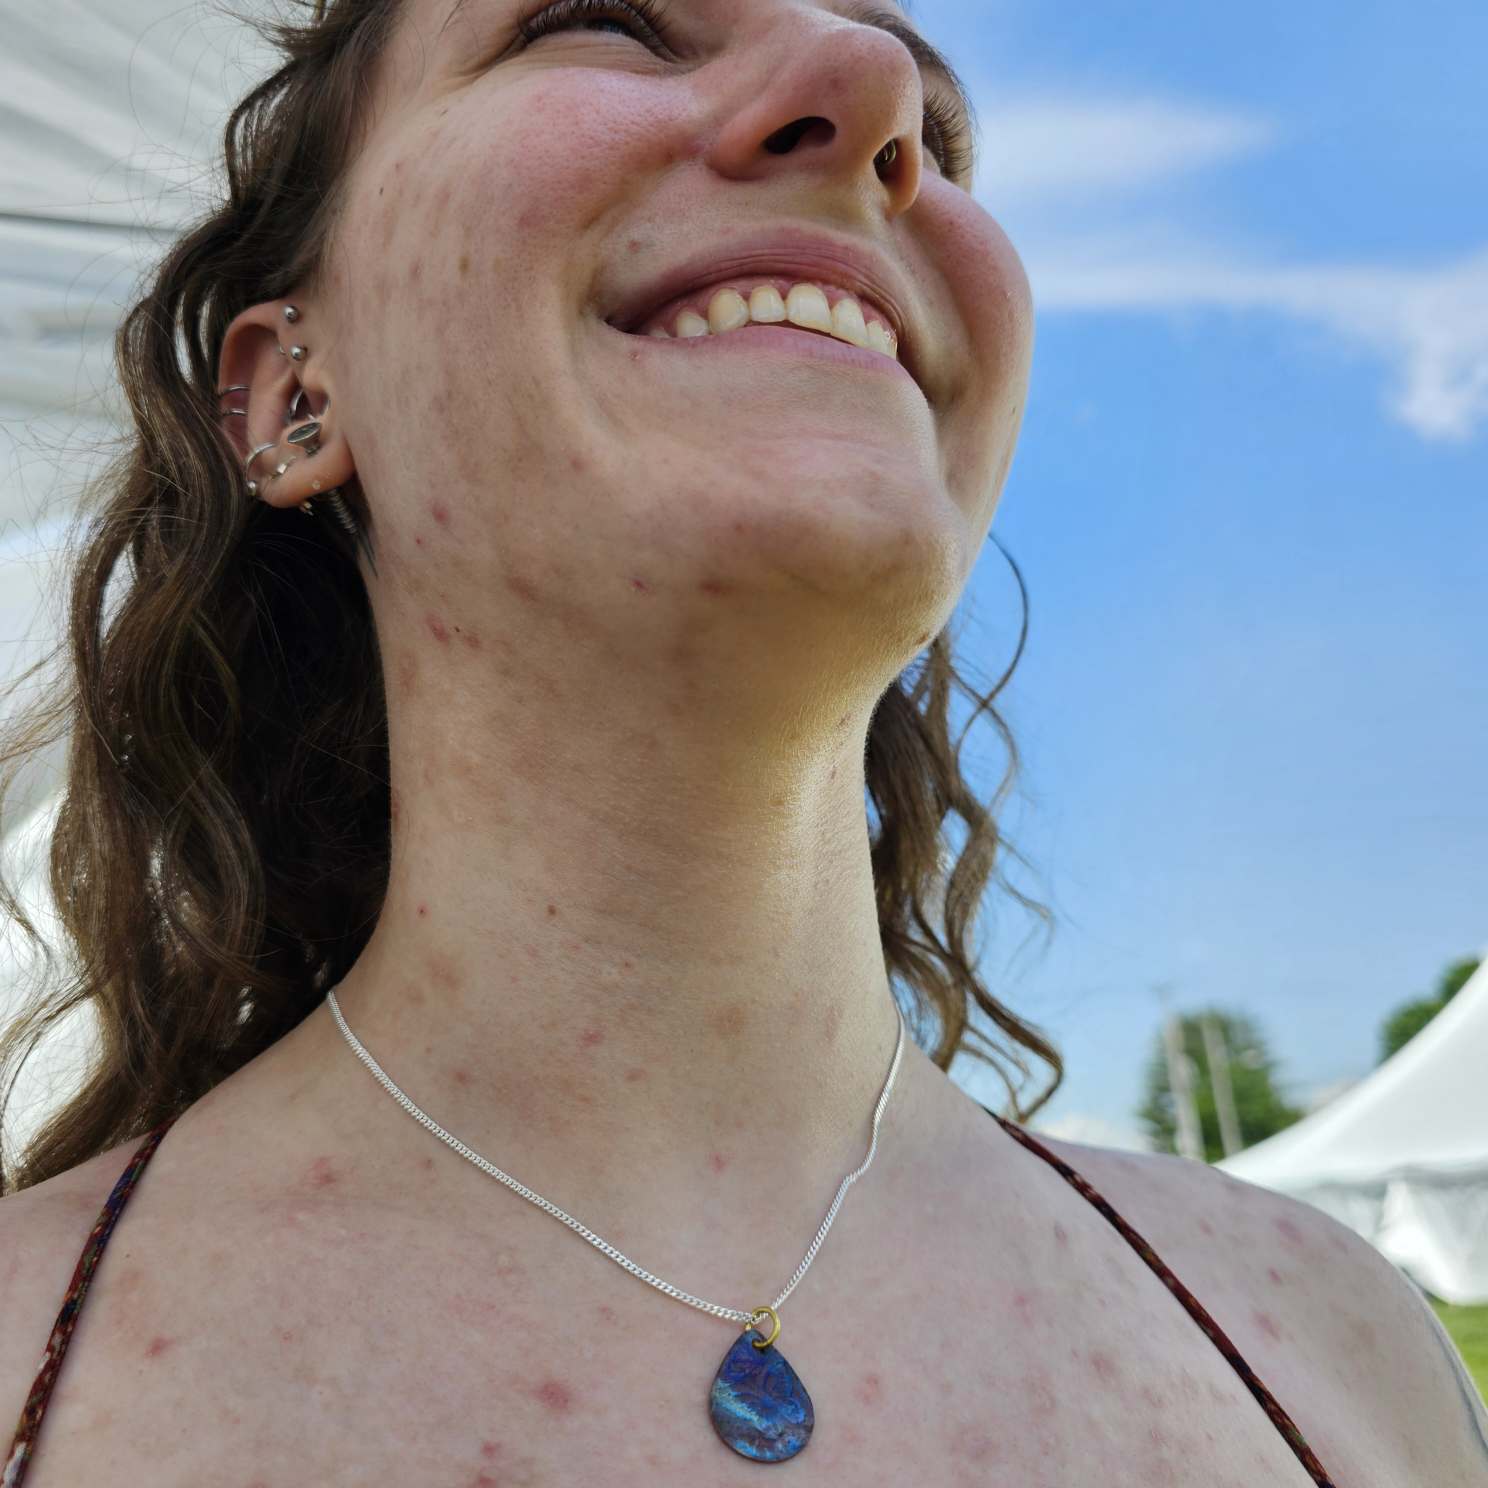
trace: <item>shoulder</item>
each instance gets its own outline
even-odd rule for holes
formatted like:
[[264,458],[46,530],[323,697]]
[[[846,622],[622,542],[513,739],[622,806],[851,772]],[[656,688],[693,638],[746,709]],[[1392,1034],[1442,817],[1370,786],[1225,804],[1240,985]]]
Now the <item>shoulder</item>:
[[1038,1140],[1085,1177],[1152,1246],[1226,1332],[1336,1473],[1368,1441],[1372,1460],[1395,1463],[1403,1481],[1430,1482],[1437,1488],[1484,1488],[1488,1483],[1488,1412],[1447,1332],[1414,1282],[1362,1236],[1314,1206],[1234,1177],[1206,1163],[1163,1154],[1132,1153],[1038,1136]]
[[120,1145],[35,1186],[0,1197],[0,1317],[5,1320],[0,1332],[0,1449],[8,1443],[32,1385],[79,1258],[107,1198],[138,1144],[138,1140]]

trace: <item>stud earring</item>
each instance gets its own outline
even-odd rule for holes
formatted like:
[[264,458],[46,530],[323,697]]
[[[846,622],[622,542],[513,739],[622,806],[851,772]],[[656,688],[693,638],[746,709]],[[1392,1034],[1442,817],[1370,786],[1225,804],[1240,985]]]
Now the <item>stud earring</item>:
[[300,312],[296,306],[286,304],[283,311],[284,317],[288,322],[293,323],[300,319]]

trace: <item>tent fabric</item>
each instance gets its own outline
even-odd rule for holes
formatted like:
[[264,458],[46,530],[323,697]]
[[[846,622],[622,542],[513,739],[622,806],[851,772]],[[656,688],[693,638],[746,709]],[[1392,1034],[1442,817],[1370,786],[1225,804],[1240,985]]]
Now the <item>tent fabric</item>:
[[1488,962],[1488,957],[1442,1011],[1397,1053],[1331,1103],[1276,1135],[1215,1164],[1233,1176],[1315,1204],[1365,1237],[1430,1292],[1450,1303],[1488,1303],[1488,1098]]

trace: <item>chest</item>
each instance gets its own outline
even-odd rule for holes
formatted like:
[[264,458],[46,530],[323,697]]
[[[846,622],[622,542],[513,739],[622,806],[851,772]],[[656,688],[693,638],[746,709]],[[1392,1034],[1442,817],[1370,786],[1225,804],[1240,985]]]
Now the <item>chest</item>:
[[[312,1483],[329,1488],[390,1481],[472,1488],[589,1484],[730,1488],[782,1470],[801,1488],[823,1485],[1102,1485],[1259,1484],[1304,1488],[1311,1480],[1237,1374],[1135,1254],[1099,1233],[1040,1263],[971,1229],[899,1218],[886,1236],[844,1230],[832,1265],[815,1268],[784,1306],[778,1346],[811,1394],[816,1426],[804,1452],[774,1467],[740,1458],[717,1438],[706,1407],[713,1376],[737,1328],[661,1295],[573,1240],[571,1249],[540,1227],[517,1240],[453,1247],[427,1229],[394,1234],[346,1223],[307,1234],[204,1227],[189,1239],[139,1230],[101,1265],[58,1381],[28,1477],[28,1488],[101,1480],[216,1488]],[[1340,1482],[1385,1483],[1327,1462]]]

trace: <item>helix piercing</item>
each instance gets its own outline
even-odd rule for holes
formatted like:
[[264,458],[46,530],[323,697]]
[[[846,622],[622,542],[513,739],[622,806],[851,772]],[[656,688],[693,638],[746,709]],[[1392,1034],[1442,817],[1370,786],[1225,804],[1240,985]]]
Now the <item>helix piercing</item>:
[[293,323],[300,319],[300,312],[297,307],[287,304],[283,310],[284,317],[288,322]]

